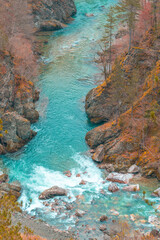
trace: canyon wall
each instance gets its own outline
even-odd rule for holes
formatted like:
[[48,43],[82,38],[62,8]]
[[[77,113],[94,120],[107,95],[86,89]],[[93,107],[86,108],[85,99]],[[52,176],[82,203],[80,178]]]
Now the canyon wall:
[[8,152],[14,152],[23,146],[35,136],[36,132],[31,129],[31,124],[36,122],[39,118],[39,114],[35,107],[35,103],[39,98],[39,91],[36,90],[35,83],[37,81],[38,71],[38,64],[37,62],[38,58],[35,44],[37,44],[35,34],[38,31],[47,31],[56,30],[61,28],[70,21],[72,16],[76,13],[76,8],[74,2],[71,0],[30,0],[32,1],[9,0],[7,4],[4,0],[0,0],[2,2],[0,8],[0,23],[2,27],[0,29],[1,33],[0,38],[0,154],[4,154]]
[[[160,181],[160,140],[160,121],[159,123],[160,115],[160,54],[159,50],[160,46],[159,35],[154,33],[151,29],[144,37],[143,41],[140,42],[138,46],[132,48],[129,53],[125,53],[119,56],[117,65],[113,65],[113,69],[111,75],[100,85],[89,92],[86,98],[85,106],[87,115],[91,122],[96,123],[101,123],[101,125],[86,134],[86,142],[92,150],[91,151],[93,160],[100,163],[107,164],[113,164],[115,171],[126,172],[129,167],[134,164],[141,166],[141,172],[146,176],[150,176],[157,177]],[[135,75],[135,68],[138,72],[134,87],[132,84],[134,80],[131,76]],[[120,74],[116,72],[117,67],[124,77],[119,81],[116,79],[120,78]],[[115,89],[114,81],[116,84],[117,88]],[[123,84],[123,79],[126,84]],[[128,99],[127,90],[129,95]]]

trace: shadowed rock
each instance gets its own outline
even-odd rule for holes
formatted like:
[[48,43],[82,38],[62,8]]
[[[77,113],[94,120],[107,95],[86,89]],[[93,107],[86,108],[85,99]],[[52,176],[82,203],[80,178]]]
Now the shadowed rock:
[[104,146],[101,144],[102,145],[98,146],[95,152],[92,157],[93,160],[99,163],[101,163],[103,161],[104,157]]

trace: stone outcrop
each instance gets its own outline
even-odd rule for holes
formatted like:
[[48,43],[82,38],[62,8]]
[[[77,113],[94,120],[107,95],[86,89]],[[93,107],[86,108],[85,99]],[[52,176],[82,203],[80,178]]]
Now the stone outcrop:
[[2,172],[0,172],[0,198],[4,196],[6,194],[8,195],[9,194],[14,196],[16,200],[20,197],[21,193],[21,186],[19,182],[17,181],[10,183],[8,183],[8,179],[9,179],[7,174],[5,174]]
[[61,29],[65,27],[66,26],[65,23],[67,23],[73,19],[71,17],[75,15],[76,13],[76,8],[73,0],[35,0],[33,1],[32,2],[32,6],[35,24],[37,28],[37,30],[42,31],[52,31]]
[[29,141],[36,135],[36,132],[32,131],[30,125],[30,121],[25,118],[21,116],[16,112],[7,112],[2,115],[3,129],[2,134],[1,141],[5,147],[5,150],[8,152],[14,152],[16,151],[23,146]]
[[[110,76],[100,85],[89,92],[86,97],[85,106],[87,115],[90,121],[94,123],[102,123],[102,125],[95,128],[88,132],[85,139],[91,150],[90,152],[93,160],[101,145],[104,151],[102,162],[99,167],[107,170],[104,164],[112,164],[115,171],[125,173],[127,172],[135,174],[140,173],[145,176],[152,177],[156,177],[160,181],[160,160],[159,141],[160,133],[158,124],[153,127],[149,122],[149,115],[144,117],[143,109],[145,109],[145,113],[150,113],[154,102],[160,104],[159,99],[160,96],[159,89],[154,82],[150,83],[150,90],[147,84],[153,79],[156,73],[156,79],[159,79],[160,75],[160,62],[158,61],[160,54],[158,50],[160,46],[159,37],[155,38],[152,29],[146,35],[141,43],[137,47],[133,47],[129,53],[124,53],[123,56],[119,57],[121,69],[123,72],[123,77],[127,82],[136,67],[142,70],[138,72],[137,87],[141,90],[134,102],[133,109],[131,106],[133,102],[126,101],[126,95],[125,90],[121,97],[123,104],[120,104],[118,111],[118,119],[117,116],[117,105],[115,100],[116,92],[112,82],[114,76],[115,66],[113,63],[113,70]],[[143,146],[142,136],[139,134],[144,131],[143,126],[147,127],[144,146]],[[156,120],[160,117],[159,113],[157,111]],[[149,39],[152,39],[152,44],[149,44]]]
[[[24,146],[27,142],[33,138],[36,134],[30,127],[30,123],[35,123],[39,118],[39,114],[35,106],[35,102],[39,100],[39,91],[35,89],[34,80],[29,78],[35,78],[36,72],[30,75],[33,77],[20,76],[22,74],[17,74],[16,69],[16,64],[15,57],[18,50],[10,47],[11,50],[0,51],[0,87],[1,91],[0,98],[0,154],[4,154],[8,152],[14,152]],[[35,25],[33,32],[38,31],[51,31],[61,29],[65,27],[65,23],[67,23],[72,20],[72,16],[76,13],[76,8],[73,0],[29,0],[29,7],[32,12]],[[34,72],[34,67],[36,70],[36,56],[34,59],[34,55],[39,54],[38,49],[38,44],[34,38],[34,42],[30,41],[31,39],[27,42],[30,43],[31,47],[35,65],[32,70],[30,68],[29,71]],[[28,40],[19,36],[22,43]],[[33,28],[32,23],[32,19],[30,22],[32,28]],[[14,41],[16,42],[16,37]],[[21,25],[23,26],[23,22]]]
[[95,152],[92,157],[92,159],[96,162],[101,163],[103,161],[104,157],[104,147],[105,146],[101,145],[99,146],[98,146]]
[[65,196],[67,195],[67,191],[64,189],[57,186],[54,186],[44,191],[39,195],[39,199],[42,200],[44,200],[52,198],[56,196]]

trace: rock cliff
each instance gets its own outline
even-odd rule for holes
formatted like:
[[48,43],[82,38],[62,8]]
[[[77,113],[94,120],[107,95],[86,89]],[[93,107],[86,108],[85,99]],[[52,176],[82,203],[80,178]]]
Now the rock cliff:
[[[29,0],[29,6],[27,1],[23,1],[22,8],[15,8],[13,1],[10,1],[10,10],[15,11],[16,17],[9,23],[11,26],[8,26],[3,19],[0,20],[3,24],[3,31],[6,32],[6,42],[4,42],[4,37],[0,35],[0,105],[0,154],[4,154],[7,152],[15,152],[23,146],[37,134],[31,128],[31,124],[36,122],[39,118],[39,114],[35,107],[35,103],[39,98],[39,92],[35,87],[34,83],[37,77],[38,72],[37,69],[37,56],[36,45],[37,43],[34,36],[35,31],[50,31],[59,29],[63,27],[70,21],[72,16],[76,13],[76,8],[73,0]],[[8,10],[5,6],[0,8],[1,12],[6,16]],[[12,22],[13,22],[13,28],[15,32],[7,32],[8,28],[12,28]]]
[[32,0],[31,4],[32,4],[33,13],[34,17],[35,24],[39,31],[51,31],[61,29],[66,26],[64,25],[69,22],[72,18],[70,18],[76,14],[76,8],[73,0]]
[[[91,90],[86,97],[86,112],[89,119],[95,123],[101,123],[103,124],[90,131],[86,135],[86,141],[91,149],[92,157],[95,162],[95,155],[96,157],[96,162],[102,162],[108,164],[113,164],[116,171],[125,172],[131,165],[136,164],[141,167],[141,173],[147,176],[157,177],[160,181],[160,140],[159,122],[160,116],[160,90],[159,92],[160,84],[160,54],[158,50],[160,46],[159,37],[155,37],[154,33],[150,30],[138,47],[132,49],[130,53],[121,56],[120,62],[121,68],[124,73],[123,77],[129,82],[129,78],[136,68],[140,69],[137,82],[136,81],[137,90],[134,102],[123,102],[123,106],[121,107],[117,118],[116,115],[116,102],[114,102],[114,98],[118,93],[114,92],[112,86],[112,74],[114,75],[114,66],[111,75],[106,81],[96,88]],[[130,92],[132,92],[131,86],[129,85]]]

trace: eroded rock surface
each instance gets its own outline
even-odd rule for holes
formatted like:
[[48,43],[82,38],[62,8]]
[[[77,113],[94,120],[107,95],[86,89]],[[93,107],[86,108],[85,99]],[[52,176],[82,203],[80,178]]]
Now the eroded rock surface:
[[44,191],[39,195],[39,199],[42,200],[44,200],[52,198],[56,196],[65,196],[67,195],[67,191],[64,189],[57,186],[54,186]]
[[133,175],[131,174],[124,174],[113,172],[114,173],[110,173],[107,177],[106,180],[114,182],[116,182],[124,184],[128,184],[129,182],[133,177]]
[[72,19],[70,18],[76,14],[76,8],[73,0],[57,0],[59,1],[53,0],[34,0],[36,1],[32,1],[32,6],[34,17],[35,24],[38,30],[43,31],[52,31],[61,29],[66,26],[65,23],[67,23]]

